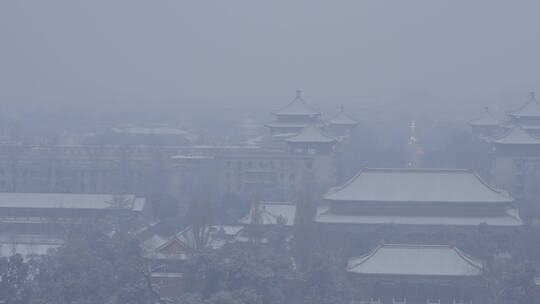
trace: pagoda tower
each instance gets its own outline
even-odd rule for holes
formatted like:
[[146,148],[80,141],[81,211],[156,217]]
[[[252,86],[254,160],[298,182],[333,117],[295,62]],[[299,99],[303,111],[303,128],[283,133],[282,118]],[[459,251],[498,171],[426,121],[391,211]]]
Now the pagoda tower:
[[488,138],[496,135],[500,133],[503,128],[501,126],[501,122],[494,117],[490,111],[489,107],[485,107],[483,115],[469,122],[472,132],[476,135],[484,138]]
[[331,134],[335,136],[346,137],[358,126],[359,122],[346,114],[343,106],[341,106],[339,114],[334,117],[326,122],[325,130]]
[[[538,189],[537,178],[533,178],[537,173],[540,163],[540,138],[518,125],[512,128],[504,135],[490,141],[494,147],[495,157],[495,166],[494,170],[495,182],[497,186],[511,192],[514,197],[519,198],[523,197],[527,189]],[[527,186],[531,181],[536,184]]]
[[528,101],[522,106],[520,108],[509,113],[513,123],[518,124],[519,126],[535,135],[540,136],[540,104],[537,100],[535,96],[535,92],[531,92],[529,101]]
[[285,141],[292,155],[305,155],[308,159],[309,165],[306,166],[308,170],[306,176],[305,180],[317,187],[313,188],[321,190],[318,194],[322,194],[330,187],[335,186],[337,181],[335,147],[337,143],[337,139],[326,134],[318,127],[314,125],[309,125],[304,128],[296,135],[289,137]]
[[286,106],[272,113],[276,117],[275,121],[266,125],[270,130],[271,134],[275,137],[287,137],[298,133],[305,127],[309,125],[321,125],[322,123],[320,117],[322,113],[311,106],[301,97],[301,90],[296,90],[296,97]]

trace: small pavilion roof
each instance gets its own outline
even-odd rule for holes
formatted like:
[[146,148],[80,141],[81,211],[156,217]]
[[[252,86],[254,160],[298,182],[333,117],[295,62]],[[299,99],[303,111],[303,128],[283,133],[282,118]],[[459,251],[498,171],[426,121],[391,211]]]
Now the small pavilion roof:
[[338,140],[333,137],[329,136],[323,133],[321,129],[313,125],[309,125],[304,128],[296,135],[293,136],[286,139],[287,142],[296,143],[332,143]]
[[343,106],[342,106],[338,115],[328,121],[328,124],[334,125],[338,125],[355,126],[359,124],[359,122],[351,117],[345,113],[344,108]]
[[321,112],[310,106],[305,101],[301,96],[301,91],[297,89],[295,99],[287,105],[279,110],[272,113],[279,116],[317,116],[321,115]]
[[515,126],[502,136],[491,141],[496,144],[509,145],[540,145],[540,138],[535,137],[519,126]]
[[[251,224],[272,225],[276,225],[281,223],[287,226],[292,226],[294,223],[296,211],[296,205],[289,202],[260,202],[253,207],[250,211],[250,213],[240,220],[240,224]],[[253,223],[254,219],[258,219],[258,223]]]
[[472,277],[482,275],[483,263],[479,260],[475,259],[465,254],[456,247],[448,245],[437,245],[381,244],[368,254],[357,258],[350,259],[348,265],[347,272],[365,275],[416,276],[455,277]]
[[492,116],[488,107],[486,107],[484,112],[482,116],[469,122],[471,126],[483,126],[490,127],[490,126],[494,127],[498,126],[502,123],[501,122]]
[[508,203],[513,201],[505,192],[493,188],[488,185],[470,170],[444,169],[418,169],[402,168],[400,169],[364,169],[342,186],[331,189],[324,197],[327,201],[372,202],[401,202],[434,203]]
[[517,110],[516,110],[509,114],[514,117],[540,117],[540,103],[536,100],[534,91],[533,93],[532,91],[531,94],[530,100]]

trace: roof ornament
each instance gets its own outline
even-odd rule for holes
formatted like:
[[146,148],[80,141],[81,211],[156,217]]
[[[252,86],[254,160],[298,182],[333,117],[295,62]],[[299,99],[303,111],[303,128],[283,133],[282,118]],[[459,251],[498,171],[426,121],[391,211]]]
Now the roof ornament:
[[344,106],[342,105],[341,104],[340,109],[341,113],[344,113]]
[[490,111],[490,109],[487,105],[484,109],[485,113],[489,113]]
[[296,93],[296,99],[301,99],[301,90],[298,90],[297,88]]
[[536,98],[535,97],[535,93],[533,90],[531,93],[530,91],[531,100],[535,100]]

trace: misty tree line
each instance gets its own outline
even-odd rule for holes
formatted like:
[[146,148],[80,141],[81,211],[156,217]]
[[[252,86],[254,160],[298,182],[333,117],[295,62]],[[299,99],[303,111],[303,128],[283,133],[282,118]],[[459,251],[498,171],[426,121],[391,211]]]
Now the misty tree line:
[[[215,223],[219,208],[215,203],[198,201],[190,206],[186,221],[194,228],[197,241],[193,242],[189,257],[184,266],[184,279],[181,287],[183,295],[171,303],[178,304],[259,304],[310,303],[333,304],[348,303],[359,295],[355,283],[345,272],[347,260],[350,254],[345,246],[340,249],[327,240],[328,236],[322,236],[310,219],[314,208],[308,200],[300,200],[298,207],[299,216],[294,227],[282,225],[262,230],[255,225],[246,228],[250,238],[250,242],[239,244],[230,244],[218,249],[211,249],[206,233],[208,225]],[[11,304],[66,304],[131,303],[136,304],[159,303],[159,299],[150,282],[152,264],[143,258],[138,239],[133,232],[138,225],[133,218],[123,217],[80,229],[74,227],[66,237],[66,244],[48,254],[25,261],[18,255],[0,259],[0,301]],[[500,237],[480,227],[478,233],[471,236],[463,244],[465,250],[472,250],[488,263],[479,289],[494,303],[532,303],[533,281],[540,263],[540,226],[533,225],[515,237],[514,244],[507,256],[500,248]],[[376,241],[376,237],[363,237],[356,237],[368,248]]]

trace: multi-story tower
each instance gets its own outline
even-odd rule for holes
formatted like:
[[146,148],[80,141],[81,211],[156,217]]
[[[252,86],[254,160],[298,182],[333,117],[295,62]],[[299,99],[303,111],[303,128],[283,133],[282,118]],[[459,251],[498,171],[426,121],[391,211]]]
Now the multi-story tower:
[[518,109],[509,113],[513,123],[518,125],[529,132],[535,135],[540,136],[540,103],[536,100],[534,92],[531,92],[529,101],[522,106]]
[[537,179],[533,178],[540,165],[540,138],[536,137],[519,126],[515,126],[505,135],[491,141],[494,147],[495,155],[494,173],[496,185],[511,192],[515,198],[521,198],[527,193],[526,188],[533,189],[537,189],[539,185],[538,183],[532,187],[527,187],[532,181]]
[[493,167],[494,183],[499,187],[511,192],[514,197],[521,199],[531,197],[540,187],[540,183],[536,173],[540,164],[540,104],[536,99],[533,91],[529,100],[518,109],[508,113],[509,121],[503,124],[493,117],[487,108],[483,116],[470,122],[473,132],[481,138],[492,144],[494,160]]
[[311,106],[301,97],[301,91],[297,89],[295,99],[283,108],[272,113],[277,117],[275,121],[266,125],[270,130],[271,134],[276,137],[290,136],[299,132],[308,125],[321,125],[322,123],[320,117],[322,113]]
[[306,126],[301,132],[296,135],[286,139],[286,143],[288,144],[289,150],[292,155],[302,155],[314,159],[309,166],[311,170],[303,180],[316,186],[316,188],[323,189],[320,194],[324,193],[328,188],[335,185],[337,180],[336,173],[336,161],[334,153],[334,149],[337,142],[336,139],[323,133],[321,129],[315,126]]
[[354,128],[358,126],[359,122],[346,114],[343,106],[341,106],[339,114],[334,117],[326,122],[325,129],[326,131],[335,136],[342,138],[347,137],[352,132]]
[[491,137],[500,133],[503,129],[501,126],[501,122],[494,117],[490,111],[489,107],[486,107],[484,112],[482,116],[473,120],[469,122],[473,133],[478,136],[485,138]]

